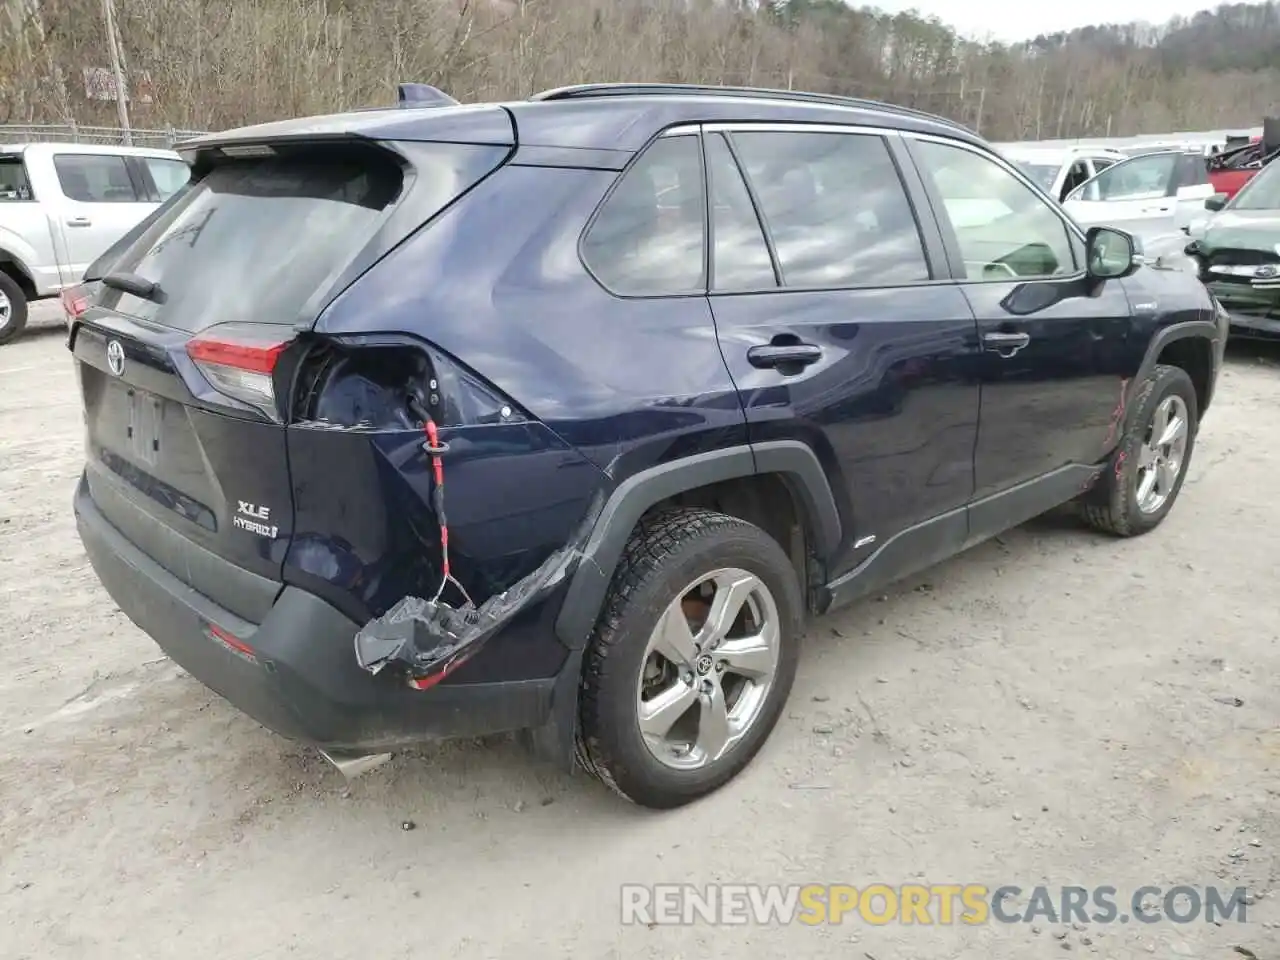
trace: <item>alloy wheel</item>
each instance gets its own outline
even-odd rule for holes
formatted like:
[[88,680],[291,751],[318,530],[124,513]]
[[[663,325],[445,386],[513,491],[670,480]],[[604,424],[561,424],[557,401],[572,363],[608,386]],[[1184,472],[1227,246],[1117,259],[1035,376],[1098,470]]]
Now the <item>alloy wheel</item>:
[[1137,466],[1137,504],[1142,513],[1155,513],[1169,500],[1185,464],[1185,456],[1189,435],[1189,417],[1186,403],[1179,395],[1171,394],[1162,400],[1155,410],[1146,438],[1139,451]]
[[775,599],[760,578],[743,569],[724,568],[706,574],[680,592],[663,613],[649,638],[637,691],[637,716],[641,734],[652,755],[666,766],[682,770],[697,770],[717,761],[747,734],[762,711],[779,664],[780,616]]

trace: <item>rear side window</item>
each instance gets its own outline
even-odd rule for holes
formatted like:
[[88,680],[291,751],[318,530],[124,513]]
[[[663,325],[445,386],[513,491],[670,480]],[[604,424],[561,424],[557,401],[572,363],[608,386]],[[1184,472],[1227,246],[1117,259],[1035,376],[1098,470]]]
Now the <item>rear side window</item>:
[[23,161],[20,157],[0,157],[0,202],[28,201],[35,200]]
[[613,293],[626,296],[654,296],[701,292],[706,288],[705,267],[706,213],[701,152],[697,137],[690,135],[661,138],[649,147],[623,176],[600,209],[582,241],[582,259],[600,283]]
[[[224,321],[293,324],[315,294],[323,293],[371,240],[390,204],[398,198],[404,180],[399,165],[384,152],[311,148],[294,156],[238,161],[219,166],[197,181],[124,252],[110,270],[135,273],[160,285],[160,303],[108,287],[101,296],[103,306],[180,329],[196,331]],[[429,152],[415,151],[416,190],[427,191],[431,201],[423,215],[428,217],[495,167],[505,153],[504,148],[436,143]]]
[[142,198],[137,193],[124,158],[118,155],[72,154],[59,154],[54,157],[53,163],[63,194],[70,199],[84,203],[139,202]]
[[160,200],[166,199],[187,183],[190,175],[190,168],[185,162],[163,158],[147,157],[144,161],[155,184]]
[[872,284],[891,285],[930,279],[930,273],[918,227],[907,194],[883,138],[873,135],[818,132],[759,131],[734,133],[732,138],[759,202],[777,255],[785,287],[837,287]]
[[771,258],[764,234],[745,182],[723,135],[714,133],[705,139],[706,161],[711,201],[713,244],[712,272],[712,289],[722,292],[752,290],[777,287],[777,283]]

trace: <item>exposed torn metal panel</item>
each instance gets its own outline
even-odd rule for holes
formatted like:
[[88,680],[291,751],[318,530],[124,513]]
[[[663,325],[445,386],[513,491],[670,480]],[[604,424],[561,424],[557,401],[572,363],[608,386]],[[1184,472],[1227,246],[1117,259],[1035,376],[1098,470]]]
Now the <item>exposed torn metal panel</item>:
[[469,601],[457,608],[440,599],[405,596],[382,615],[369,621],[355,636],[355,655],[360,667],[375,675],[389,667],[402,669],[411,685],[426,688],[479,652],[485,643],[524,609],[544,599],[563,582],[576,566],[599,512],[598,502],[571,543],[550,555],[540,566],[522,579],[477,606]]

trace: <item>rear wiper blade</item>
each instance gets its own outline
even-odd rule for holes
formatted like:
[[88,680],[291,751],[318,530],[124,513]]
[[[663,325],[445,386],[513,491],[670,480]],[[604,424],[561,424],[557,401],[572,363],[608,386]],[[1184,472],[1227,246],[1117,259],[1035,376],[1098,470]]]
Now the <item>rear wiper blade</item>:
[[164,292],[158,283],[131,272],[111,272],[102,278],[102,283],[107,286],[124,291],[138,297],[159,303],[163,302]]

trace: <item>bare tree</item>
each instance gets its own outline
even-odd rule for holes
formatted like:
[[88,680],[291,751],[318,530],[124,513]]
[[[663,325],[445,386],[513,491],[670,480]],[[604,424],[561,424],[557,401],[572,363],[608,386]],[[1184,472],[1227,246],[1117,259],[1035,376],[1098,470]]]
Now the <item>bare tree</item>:
[[[543,88],[584,81],[649,80],[788,87],[888,100],[952,117],[995,139],[1110,135],[1255,125],[1274,108],[1280,77],[1280,6],[1234,4],[1153,30],[1134,25],[1090,28],[1014,46],[968,42],[936,19],[855,9],[837,0],[114,0],[133,123],[205,129],[391,102],[397,81],[432,82],[462,100],[524,97]],[[66,79],[111,64],[98,0],[0,0],[9,21],[0,44],[0,121],[114,123],[115,104],[88,98]]]

